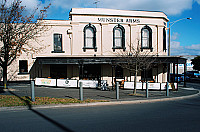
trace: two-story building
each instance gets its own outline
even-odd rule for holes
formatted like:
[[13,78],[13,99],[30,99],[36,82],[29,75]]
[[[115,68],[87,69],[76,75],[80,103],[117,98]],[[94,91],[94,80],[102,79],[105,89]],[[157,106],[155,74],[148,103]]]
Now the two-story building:
[[44,20],[45,25],[48,27],[48,30],[42,34],[37,42],[32,41],[31,44],[43,47],[39,52],[32,54],[22,54],[10,67],[8,78],[10,80],[24,80],[35,79],[36,77],[49,78],[79,79],[98,80],[106,80],[110,86],[113,85],[115,79],[124,79],[130,81],[134,81],[134,74],[130,74],[130,71],[117,65],[119,62],[119,58],[118,53],[127,52],[131,51],[133,46],[140,45],[141,52],[150,52],[151,55],[156,55],[156,61],[153,61],[156,65],[143,74],[143,71],[139,72],[137,79],[137,81],[143,80],[144,76],[158,82],[167,82],[167,65],[171,63],[185,63],[185,59],[178,57],[169,57],[167,54],[167,23],[169,20],[164,12],[146,11],[116,10],[114,9],[88,8],[72,8],[69,14],[69,20]]

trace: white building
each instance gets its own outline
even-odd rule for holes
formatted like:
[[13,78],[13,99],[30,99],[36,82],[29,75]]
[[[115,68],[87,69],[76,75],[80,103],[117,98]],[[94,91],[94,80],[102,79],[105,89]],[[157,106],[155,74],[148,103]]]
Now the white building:
[[[184,56],[179,56],[186,59],[186,71],[197,71],[193,69],[193,64],[191,62],[193,61],[190,61],[196,57],[198,56],[196,55],[182,55]],[[175,71],[177,74],[177,70],[179,75],[180,74],[184,73],[184,64],[178,64],[178,70],[177,68],[177,63],[175,66]],[[173,73],[173,66],[171,65],[170,71],[171,69],[170,73]]]
[[185,59],[178,57],[171,57],[167,56],[167,48],[166,35],[168,18],[163,12],[143,11],[117,10],[111,9],[89,8],[72,8],[69,15],[69,20],[44,20],[44,22],[50,29],[40,36],[38,44],[33,41],[29,43],[43,48],[40,52],[28,55],[24,53],[9,67],[9,73],[8,78],[10,81],[35,79],[36,77],[49,78],[80,79],[99,80],[106,80],[110,86],[113,85],[115,79],[125,79],[129,81],[134,80],[134,76],[126,69],[121,68],[116,64],[118,63],[116,53],[130,51],[132,46],[137,46],[138,39],[141,52],[149,51],[152,54],[156,54],[156,65],[149,70],[145,76],[142,70],[138,75],[138,81],[142,80],[146,76],[148,78],[153,79],[157,82],[167,82],[167,65],[171,63],[185,63]]

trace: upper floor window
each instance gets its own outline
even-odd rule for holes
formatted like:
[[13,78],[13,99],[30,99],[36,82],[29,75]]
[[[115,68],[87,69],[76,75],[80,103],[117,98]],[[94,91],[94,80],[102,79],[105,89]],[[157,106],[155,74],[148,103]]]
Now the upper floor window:
[[167,49],[166,46],[166,30],[167,29],[163,28],[163,51],[167,52],[166,51]]
[[86,51],[86,49],[95,49],[93,50],[97,51],[96,42],[96,29],[94,25],[90,25],[92,24],[90,23],[84,27],[84,45],[83,50]]
[[62,34],[55,34],[53,35],[54,39],[54,51],[51,52],[53,53],[62,53],[65,51],[62,51]]
[[141,42],[141,47],[142,51],[144,49],[151,49],[151,52],[153,50],[152,45],[152,31],[150,27],[146,25],[146,26],[142,28],[141,33],[141,39],[142,37]]
[[125,31],[124,27],[119,24],[118,25],[114,27],[113,32],[113,51],[115,51],[115,49],[123,49],[125,52]]

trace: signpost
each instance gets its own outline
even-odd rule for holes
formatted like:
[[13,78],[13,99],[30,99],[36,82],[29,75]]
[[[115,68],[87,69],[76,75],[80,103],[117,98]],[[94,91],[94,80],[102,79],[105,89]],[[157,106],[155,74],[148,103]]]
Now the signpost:
[[81,82],[79,82],[80,89],[79,94],[80,96],[80,100],[83,101],[83,83]]
[[35,94],[34,81],[31,81],[31,99],[34,103],[35,101]]

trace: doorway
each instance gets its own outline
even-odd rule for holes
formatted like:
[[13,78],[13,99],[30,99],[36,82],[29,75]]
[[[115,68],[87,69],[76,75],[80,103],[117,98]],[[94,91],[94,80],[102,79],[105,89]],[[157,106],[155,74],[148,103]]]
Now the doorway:
[[67,65],[63,65],[65,64],[61,65],[50,65],[50,77],[53,78],[57,79],[62,78],[66,79],[67,77]]
[[97,64],[92,64],[94,65],[89,64],[85,64],[87,65],[84,65],[83,72],[83,79],[88,80],[98,80],[98,82],[101,82],[101,65]]

